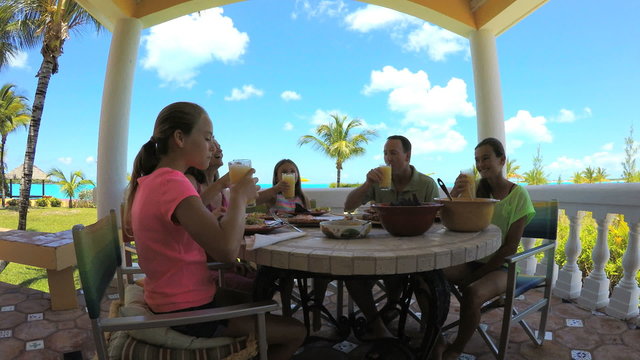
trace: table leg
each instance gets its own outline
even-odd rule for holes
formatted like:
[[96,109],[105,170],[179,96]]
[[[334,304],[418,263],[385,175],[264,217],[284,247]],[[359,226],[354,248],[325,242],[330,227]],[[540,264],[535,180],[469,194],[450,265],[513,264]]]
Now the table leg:
[[52,310],[66,310],[73,309],[78,307],[77,295],[74,283],[73,274],[74,267],[71,266],[62,270],[47,270],[49,288],[51,299],[51,306]]
[[447,317],[450,305],[450,288],[441,270],[435,270],[418,274],[413,276],[415,296],[421,298],[423,304],[427,303],[429,306],[421,306],[423,323],[426,315],[426,327],[418,355],[418,359],[427,359],[430,355],[435,345],[443,325]]

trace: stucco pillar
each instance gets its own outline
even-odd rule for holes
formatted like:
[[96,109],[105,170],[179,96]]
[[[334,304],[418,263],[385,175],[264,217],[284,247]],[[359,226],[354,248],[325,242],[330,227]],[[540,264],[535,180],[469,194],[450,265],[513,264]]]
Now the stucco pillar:
[[506,148],[503,109],[496,42],[496,37],[491,31],[485,30],[479,30],[473,32],[469,38],[473,66],[477,119],[477,127],[478,141],[488,137],[493,137],[499,139]]
[[128,133],[131,98],[136,61],[142,27],[142,23],[138,19],[124,18],[117,21],[113,33],[108,60],[103,92],[98,143],[97,198],[98,218],[108,215],[110,209],[120,210],[120,205],[123,200],[123,192],[126,186]]

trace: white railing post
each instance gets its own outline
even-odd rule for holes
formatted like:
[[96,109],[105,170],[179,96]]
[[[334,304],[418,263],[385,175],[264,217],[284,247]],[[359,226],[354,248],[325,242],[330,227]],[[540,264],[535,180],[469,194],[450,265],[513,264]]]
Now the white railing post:
[[593,310],[607,306],[609,302],[609,286],[610,282],[604,270],[610,256],[610,252],[608,246],[608,239],[609,227],[613,219],[613,215],[601,214],[597,214],[593,213],[598,233],[595,246],[592,250],[593,269],[584,281],[581,294],[578,300],[578,305],[589,310]]
[[[538,276],[545,276],[547,269],[547,262],[552,260],[553,264],[553,272],[551,282],[551,287],[554,288],[558,277],[558,272],[559,268],[555,260],[555,251],[550,259],[547,257],[547,253],[545,251],[544,256],[541,260],[537,265],[535,275]],[[543,244],[546,244],[550,242],[550,240],[543,240]],[[558,240],[553,240],[556,241]]]
[[[537,263],[537,259],[534,257],[528,257],[523,263],[522,269],[522,273],[528,275],[533,275],[535,272]],[[525,251],[533,248],[535,242],[535,238],[522,238],[521,241],[523,248]]]
[[559,272],[555,287],[553,291],[554,295],[567,299],[573,299],[579,297],[582,284],[582,274],[577,264],[577,260],[581,250],[580,235],[580,231],[582,227],[582,218],[585,214],[581,211],[577,211],[575,214],[571,214],[567,210],[567,215],[570,221],[570,230],[565,248],[565,252],[567,260],[565,264]]
[[629,319],[639,316],[638,304],[640,293],[635,277],[640,267],[640,251],[639,247],[640,231],[640,221],[636,221],[635,223],[631,224],[627,248],[623,258],[623,278],[614,288],[609,304],[606,309],[606,313],[611,316],[621,319]]

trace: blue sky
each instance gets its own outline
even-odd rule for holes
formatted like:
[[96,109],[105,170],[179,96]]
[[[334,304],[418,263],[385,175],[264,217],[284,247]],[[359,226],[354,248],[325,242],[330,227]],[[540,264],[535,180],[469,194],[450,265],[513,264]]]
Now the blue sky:
[[[335,163],[309,146],[298,147],[297,140],[336,113],[363,120],[366,126],[378,130],[379,136],[366,146],[366,153],[343,164],[342,182],[362,182],[368,170],[382,163],[382,148],[387,135],[406,134],[413,142],[412,162],[418,170],[452,183],[460,170],[473,166],[473,147],[477,143],[473,75],[468,41],[441,28],[401,13],[355,1],[250,0],[195,14],[144,30],[136,69],[128,144],[128,172],[139,147],[150,138],[155,117],[160,109],[171,102],[185,100],[202,104],[213,119],[215,135],[223,147],[225,159],[251,158],[261,183],[269,183],[274,164],[282,158],[291,158],[299,165],[302,176],[317,184],[335,181]],[[624,140],[633,124],[639,139],[640,125],[637,106],[640,95],[640,26],[636,23],[640,5],[637,1],[552,0],[497,38],[508,155],[526,172],[539,145],[549,180],[566,179],[588,166],[605,168],[612,178],[620,177],[624,155]],[[97,35],[92,33],[75,34],[66,42],[58,73],[51,78],[39,138],[35,164],[45,171],[57,166],[65,172],[82,169],[92,180],[96,177],[97,141],[102,91],[111,34],[105,31]],[[36,84],[35,74],[42,61],[37,48],[19,56],[0,73],[0,83],[16,83],[19,93],[28,97],[31,105]],[[21,129],[8,137],[6,162],[9,170],[23,162],[27,131]]]

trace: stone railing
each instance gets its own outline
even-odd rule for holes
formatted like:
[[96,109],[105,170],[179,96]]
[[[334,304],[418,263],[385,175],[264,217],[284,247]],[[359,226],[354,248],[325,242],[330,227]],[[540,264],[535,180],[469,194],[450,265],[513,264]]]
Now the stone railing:
[[[607,314],[620,319],[629,319],[638,316],[638,307],[640,292],[635,278],[640,266],[640,184],[582,184],[570,185],[526,186],[533,201],[558,199],[560,208],[564,210],[570,222],[570,232],[565,248],[567,261],[563,267],[554,273],[554,295],[568,299],[576,299],[579,306],[593,310],[605,307]],[[623,261],[623,277],[609,295],[609,282],[604,270],[610,254],[607,241],[608,229],[615,214],[623,214],[630,229],[629,239]],[[598,228],[598,236],[592,253],[593,269],[584,280],[577,263],[582,248],[579,236],[584,212],[591,212]],[[334,212],[342,212],[345,197],[352,189],[342,188],[338,189],[304,189],[310,199],[316,199],[318,207],[330,206]],[[546,261],[554,259],[544,259],[538,264],[534,258],[523,267],[523,272],[528,274],[539,273],[545,268]],[[533,247],[535,239],[523,238],[522,243],[525,250]]]

